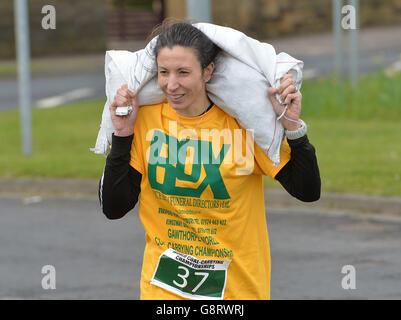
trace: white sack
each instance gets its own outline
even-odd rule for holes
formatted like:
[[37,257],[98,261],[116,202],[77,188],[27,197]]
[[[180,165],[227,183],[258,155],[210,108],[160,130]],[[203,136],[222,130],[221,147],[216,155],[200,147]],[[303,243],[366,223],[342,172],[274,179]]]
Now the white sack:
[[[200,23],[193,25],[203,32],[217,45],[222,49],[216,60],[216,66],[211,79],[206,86],[207,93],[212,101],[228,114],[237,119],[244,128],[253,130],[256,142],[274,163],[280,163],[280,149],[284,134],[284,130],[275,113],[268,96],[267,90],[269,86],[279,87],[281,77],[288,72],[293,73],[295,85],[297,90],[301,88],[303,62],[292,57],[285,53],[276,54],[275,50],[271,45],[257,41],[236,30],[207,23]],[[101,126],[98,135],[95,148],[90,149],[98,154],[107,154],[111,143],[111,137],[114,130],[109,111],[109,107],[113,100],[117,90],[124,84],[128,84],[128,88],[134,92],[139,91],[138,99],[140,105],[158,104],[166,100],[157,83],[157,72],[155,58],[152,53],[157,37],[143,49],[135,52],[110,50],[106,52],[105,63],[106,91],[107,100],[103,110]]]

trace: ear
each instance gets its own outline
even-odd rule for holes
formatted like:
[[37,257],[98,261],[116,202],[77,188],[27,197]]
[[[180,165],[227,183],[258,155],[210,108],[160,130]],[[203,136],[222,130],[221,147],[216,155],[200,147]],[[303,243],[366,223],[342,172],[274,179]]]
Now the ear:
[[210,80],[215,67],[215,66],[214,62],[211,62],[207,67],[203,69],[203,79],[205,83],[209,81]]

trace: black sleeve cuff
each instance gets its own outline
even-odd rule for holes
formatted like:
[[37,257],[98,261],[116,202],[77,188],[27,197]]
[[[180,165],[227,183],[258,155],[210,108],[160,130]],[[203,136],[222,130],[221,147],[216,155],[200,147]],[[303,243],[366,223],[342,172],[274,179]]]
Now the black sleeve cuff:
[[307,135],[304,135],[304,136],[297,139],[291,140],[292,139],[287,139],[287,141],[291,149],[292,149],[304,146],[310,143],[309,142]]
[[112,139],[112,144],[110,154],[109,156],[113,158],[118,157],[120,157],[126,155],[130,153],[132,143],[134,135],[132,135],[125,137],[115,136],[113,132]]
[[306,135],[302,137],[294,140],[288,140],[288,143],[291,149],[291,160],[279,171],[275,177],[290,194],[300,200],[306,202],[311,202],[320,199],[321,185],[320,175],[314,146],[310,144],[307,136]]

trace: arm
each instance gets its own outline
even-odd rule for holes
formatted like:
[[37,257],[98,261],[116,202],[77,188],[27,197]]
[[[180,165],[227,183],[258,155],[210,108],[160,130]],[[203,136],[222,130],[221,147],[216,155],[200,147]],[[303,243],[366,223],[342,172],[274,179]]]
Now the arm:
[[[122,217],[136,205],[140,191],[141,174],[135,170],[130,165],[130,152],[133,139],[133,133],[139,107],[137,98],[137,94],[130,91],[127,85],[123,85],[117,92],[112,103],[109,108],[112,121],[115,129],[112,138],[112,148],[110,153],[107,158],[105,167],[102,178],[99,184],[99,198],[103,213],[110,219],[118,219]],[[131,113],[125,116],[116,116],[116,108],[119,106],[128,106],[131,105],[133,109]]]
[[112,142],[112,149],[106,160],[106,164],[102,178],[99,184],[99,198],[103,213],[110,219],[118,219],[123,217],[128,212],[136,206],[140,192],[140,186],[142,175],[129,165],[130,157],[130,150],[133,138],[133,135],[123,137],[115,136],[113,133]]
[[275,177],[287,191],[291,195],[302,201],[307,202],[317,201],[320,197],[321,189],[321,183],[319,170],[317,160],[315,153],[315,149],[312,144],[310,144],[307,136],[306,135],[302,137],[294,140],[287,139],[288,142],[291,149],[291,159],[279,172]]
[[[306,134],[306,126],[300,118],[302,95],[295,87],[291,74],[286,74],[281,79],[279,88],[269,88],[268,91],[270,100],[277,115],[285,130],[287,136],[287,140],[291,149],[291,159],[280,171],[275,177],[291,195],[302,201],[309,202],[318,200],[320,197],[321,181],[314,147],[310,144]],[[274,95],[279,94],[283,104],[278,101]]]

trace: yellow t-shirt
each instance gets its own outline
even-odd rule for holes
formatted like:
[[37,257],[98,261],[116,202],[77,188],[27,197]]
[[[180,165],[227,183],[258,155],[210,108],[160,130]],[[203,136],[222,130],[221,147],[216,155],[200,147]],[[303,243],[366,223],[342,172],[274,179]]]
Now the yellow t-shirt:
[[203,115],[191,118],[179,116],[168,103],[140,107],[134,131],[134,139],[132,144],[130,165],[142,174],[139,214],[146,233],[146,243],[141,274],[141,299],[202,299],[213,298],[236,299],[270,299],[270,252],[265,213],[263,186],[263,174],[273,178],[290,159],[290,147],[285,139],[282,144],[280,166],[274,166],[272,162],[234,118],[227,114],[215,105]]

